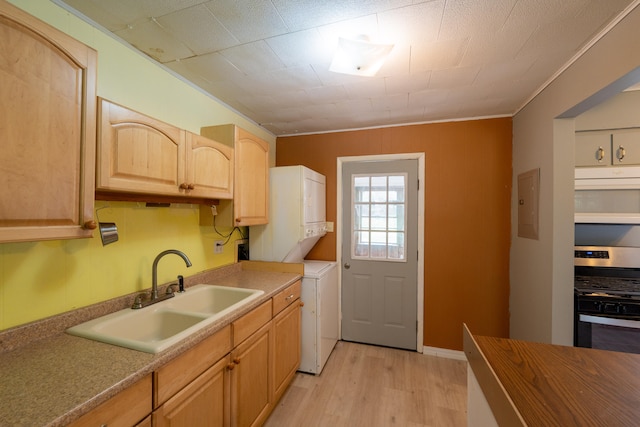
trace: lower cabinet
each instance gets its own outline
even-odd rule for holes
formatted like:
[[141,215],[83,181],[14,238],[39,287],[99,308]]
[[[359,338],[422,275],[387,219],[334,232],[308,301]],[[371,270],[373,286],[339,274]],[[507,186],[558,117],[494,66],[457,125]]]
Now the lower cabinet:
[[144,426],[145,421],[151,410],[152,398],[151,400],[152,382],[151,375],[148,375],[135,384],[124,390],[72,423],[71,422],[70,427],[108,426],[121,426],[126,427],[134,425]]
[[274,355],[271,342],[273,331],[272,323],[270,322],[263,326],[249,338],[236,347],[232,353],[232,361],[235,366],[231,371],[231,427],[245,427],[262,425],[271,411],[273,403],[273,397],[271,381],[271,366]]
[[276,402],[281,398],[295,374],[300,364],[301,356],[301,304],[299,299],[298,299],[276,316],[273,321],[274,352],[276,356],[272,367],[273,377],[274,401]]
[[152,421],[154,427],[211,426],[251,427],[263,424],[293,378],[300,361],[300,280],[291,286],[191,349],[154,372],[153,407]]
[[153,426],[158,427],[190,427],[194,426],[211,427],[220,427],[228,425],[228,413],[225,402],[228,392],[228,368],[230,357],[226,356],[203,373],[157,409],[153,414]]

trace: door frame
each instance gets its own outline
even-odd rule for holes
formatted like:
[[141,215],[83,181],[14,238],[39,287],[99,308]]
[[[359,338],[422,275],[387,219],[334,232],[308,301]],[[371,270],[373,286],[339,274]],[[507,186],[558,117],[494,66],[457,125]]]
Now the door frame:
[[[344,163],[372,161],[405,160],[418,160],[418,178],[420,183],[418,191],[418,241],[417,290],[417,319],[416,352],[423,353],[424,317],[424,249],[425,171],[425,153],[401,153],[397,154],[369,155],[337,157],[337,177],[336,206],[337,210],[336,223],[336,258],[340,274],[338,275],[339,295],[342,295],[342,232],[343,228],[342,219],[343,208],[342,179],[342,167]],[[342,324],[342,299],[339,298],[339,320]],[[341,340],[341,327],[339,336]]]

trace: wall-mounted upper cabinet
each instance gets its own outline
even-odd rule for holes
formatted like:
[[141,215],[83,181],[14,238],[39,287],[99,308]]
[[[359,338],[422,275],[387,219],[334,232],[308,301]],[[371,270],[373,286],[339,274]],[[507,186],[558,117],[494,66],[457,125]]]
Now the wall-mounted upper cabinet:
[[640,165],[640,129],[623,129],[619,130],[607,130],[587,131],[577,132],[575,140],[575,153],[576,167],[613,166]]
[[99,100],[99,114],[97,187],[99,191],[215,199],[231,198],[233,194],[233,170],[234,160],[232,148],[217,142],[189,132],[103,99]]
[[4,1],[0,1],[0,92],[2,99],[0,106],[0,183],[0,242],[29,241],[91,237],[96,226],[94,219],[94,207],[96,111],[96,73],[97,53],[85,45]]
[[[216,219],[216,225],[225,226],[246,226],[264,224],[268,223],[269,177],[269,144],[265,141],[239,127],[232,124],[201,128],[201,134],[234,148],[235,153],[234,192],[233,202],[222,202],[218,207],[218,215]],[[200,208],[200,225],[211,225],[213,219],[209,208],[204,207]]]

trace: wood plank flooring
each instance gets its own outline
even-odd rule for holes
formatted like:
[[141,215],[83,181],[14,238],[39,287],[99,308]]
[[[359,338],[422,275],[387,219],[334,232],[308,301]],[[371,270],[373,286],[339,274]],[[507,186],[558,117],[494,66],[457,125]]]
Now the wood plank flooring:
[[420,426],[437,427],[465,427],[467,418],[466,361],[455,360],[425,355],[410,351],[339,341],[320,376],[298,373],[266,423],[265,427],[311,426],[350,427],[361,426],[366,427],[389,426],[416,427]]

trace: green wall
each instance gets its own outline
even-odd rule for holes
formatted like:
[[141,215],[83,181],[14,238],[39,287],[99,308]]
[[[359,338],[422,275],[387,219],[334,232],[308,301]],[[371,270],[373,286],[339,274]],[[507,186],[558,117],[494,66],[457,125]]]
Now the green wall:
[[[170,254],[159,263],[158,283],[175,280],[177,274],[190,276],[198,272],[234,262],[234,241],[241,236],[236,232],[222,254],[214,254],[214,240],[225,240],[214,232],[213,227],[199,227],[197,205],[184,204],[163,208],[147,208],[143,203],[98,201],[95,208],[105,207],[98,212],[101,221],[117,223],[120,238],[119,242],[103,247],[97,232],[89,239],[0,244],[0,330],[19,325],[150,287],[152,262],[159,252],[172,248],[184,251],[194,264],[188,270],[179,257]],[[274,136],[166,71],[151,61],[86,23],[48,0],[10,0],[13,4],[92,47],[98,51],[98,95],[195,133],[203,126],[227,123],[234,123],[263,138],[274,147]],[[231,228],[218,228],[225,235]]]

